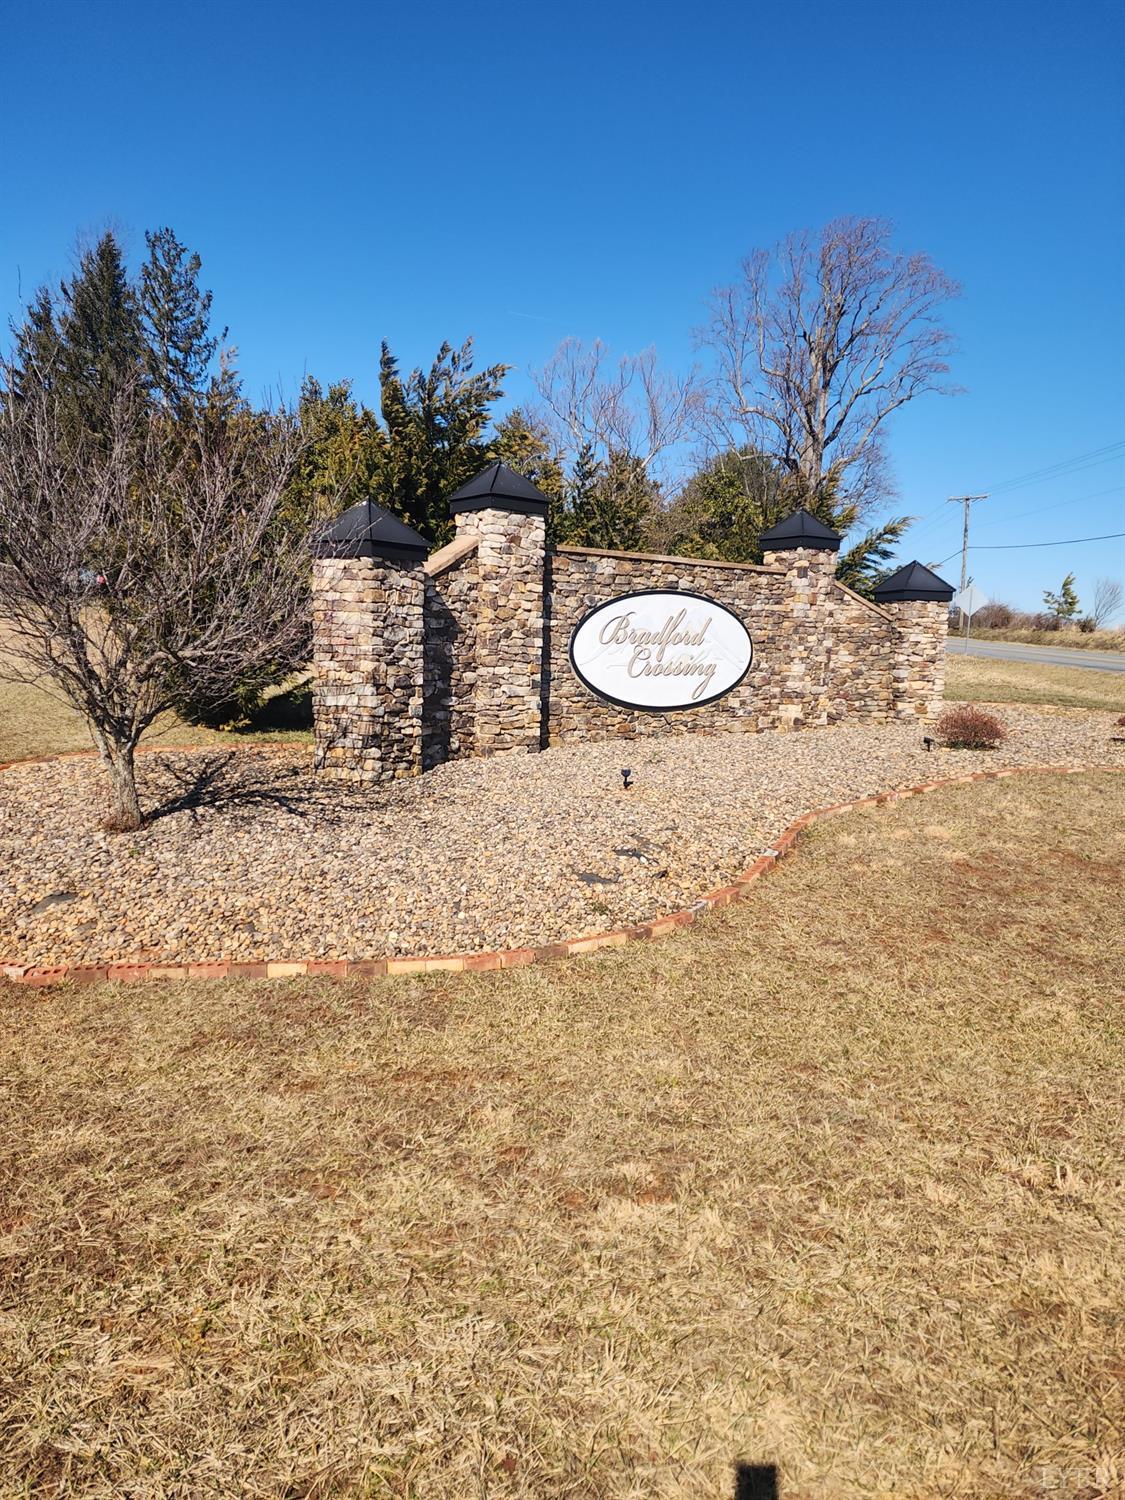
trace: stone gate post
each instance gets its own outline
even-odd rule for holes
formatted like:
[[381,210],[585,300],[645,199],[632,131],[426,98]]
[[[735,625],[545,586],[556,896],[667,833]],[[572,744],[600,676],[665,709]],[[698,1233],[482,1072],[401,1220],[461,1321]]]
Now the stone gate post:
[[949,604],[954,588],[917,561],[912,561],[875,588],[875,600],[892,615],[898,628],[892,661],[892,700],[895,719],[914,722],[933,720],[942,711]]
[[828,723],[829,711],[834,579],[841,536],[802,508],[761,534],[764,564],[784,569],[787,585],[781,606],[788,618],[779,632],[786,645],[784,658],[775,665],[780,686],[779,727],[796,729]]
[[483,755],[506,749],[538,750],[541,744],[545,545],[547,498],[526,479],[497,462],[452,495],[449,507],[459,534],[477,536],[478,597],[476,623],[473,753]]
[[429,550],[423,538],[373,501],[365,500],[350,508],[318,541],[313,567],[314,763],[318,771],[337,780],[371,785],[421,773],[425,580],[422,566]]

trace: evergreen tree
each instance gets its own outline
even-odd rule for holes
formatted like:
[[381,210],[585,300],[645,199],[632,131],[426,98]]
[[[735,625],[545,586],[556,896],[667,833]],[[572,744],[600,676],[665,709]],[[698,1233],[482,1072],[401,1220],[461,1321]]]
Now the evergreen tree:
[[497,424],[490,448],[491,456],[529,480],[548,498],[547,539],[549,546],[557,542],[560,518],[565,508],[567,485],[562,458],[545,423],[524,409],[516,407]]
[[492,404],[502,396],[502,381],[509,367],[500,363],[473,374],[472,339],[468,339],[458,350],[444,342],[428,373],[416,368],[404,380],[386,341],[381,345],[380,372],[381,406],[386,438],[381,484],[382,501],[434,545],[441,545],[452,534],[447,512],[449,495],[490,462],[490,448],[484,437]]
[[865,597],[874,599],[874,590],[894,569],[888,565],[899,542],[911,523],[911,517],[898,517],[868,531],[839,556],[836,571],[838,581]]
[[226,330],[216,337],[210,333],[211,291],[202,292],[197,281],[202,262],[198,253],[188,251],[170,228],[166,227],[145,233],[148,255],[140,271],[139,305],[145,339],[145,365],[153,389],[165,406],[178,411],[184,402],[198,397],[205,390],[208,370]]
[[28,308],[23,323],[13,328],[14,340],[12,374],[14,387],[13,394],[28,394],[35,385],[52,390],[59,379],[60,341],[55,316],[55,300],[48,287],[40,287]]
[[326,391],[311,375],[303,382],[297,414],[306,446],[286,494],[282,514],[287,524],[306,525],[338,514],[357,501],[380,492],[386,441],[373,412],[355,401],[349,380],[330,384]]
[[104,435],[109,431],[112,408],[124,389],[144,370],[144,339],[136,294],[128,278],[120,245],[109,231],[101,237],[94,248],[81,254],[77,276],[60,287],[58,390],[70,418],[89,431]]
[[1067,573],[1057,593],[1049,590],[1044,591],[1043,598],[1048,610],[1060,621],[1072,619],[1078,612],[1080,604],[1075,588],[1075,573]]
[[641,460],[619,449],[610,448],[604,460],[599,460],[593,443],[587,442],[578,448],[561,500],[553,502],[548,514],[548,544],[630,551],[640,550],[646,543],[652,518],[657,513],[660,501],[659,487],[647,472]]
[[[827,475],[812,494],[772,456],[750,448],[719,454],[691,476],[672,505],[654,517],[650,532],[652,545],[675,554],[754,563],[762,562],[761,533],[803,506],[826,524],[846,535],[859,519],[856,504],[839,499],[839,478]],[[837,579],[868,597],[888,571],[885,565],[910,522],[910,517],[898,517],[869,530],[838,557]]]

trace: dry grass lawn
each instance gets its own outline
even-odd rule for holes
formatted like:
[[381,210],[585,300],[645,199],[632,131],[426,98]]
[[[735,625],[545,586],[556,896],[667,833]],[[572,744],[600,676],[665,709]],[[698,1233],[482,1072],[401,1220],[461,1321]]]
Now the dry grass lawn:
[[[93,749],[93,739],[82,717],[64,700],[39,686],[13,683],[0,677],[0,763],[27,757]],[[249,736],[210,730],[184,722],[167,714],[144,737],[144,745],[239,744],[252,737],[255,742],[311,739],[310,734],[283,730]],[[0,651],[4,643],[0,629]]]
[[1125,1029],[1121,1023],[1125,776],[1033,777],[957,789],[820,824],[753,898],[670,940],[517,972],[376,982],[200,983],[0,992],[3,1109],[0,1118],[0,1492],[5,1496],[185,1497],[596,1497],[601,1500],[731,1497],[733,1460],[777,1461],[785,1498],[1111,1496],[1125,1475]]
[[1091,650],[1118,651],[1125,650],[1125,628],[1103,629],[1086,633],[1076,628],[1057,631],[1028,629],[1000,629],[980,628],[974,625],[973,632],[975,637],[984,640]]
[[1059,667],[1035,663],[1015,662],[949,654],[946,661],[945,698],[966,701],[1043,703],[1075,708],[1125,712],[1125,673],[1104,672],[1086,668]]

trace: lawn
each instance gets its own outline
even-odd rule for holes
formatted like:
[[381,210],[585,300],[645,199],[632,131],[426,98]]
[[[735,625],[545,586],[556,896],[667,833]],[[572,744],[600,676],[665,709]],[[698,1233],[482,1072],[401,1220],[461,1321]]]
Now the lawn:
[[[0,677],[0,763],[32,756],[93,749],[93,741],[88,727],[74,708],[54,692],[35,685],[14,683]],[[258,742],[311,739],[311,733],[283,727],[291,700],[286,696],[272,717],[272,727],[254,732],[254,736],[211,730],[183,722],[171,714],[163,716],[144,738],[145,746],[245,743],[249,737]],[[0,626],[0,652],[3,648],[3,634]],[[264,721],[271,724],[268,714]]]
[[820,823],[753,897],[667,940],[519,971],[366,982],[190,983],[0,991],[3,1110],[0,1120],[0,1495],[588,1498],[731,1497],[733,1461],[777,1462],[785,1500],[863,1496],[1106,1496],[1125,1478],[1124,1033],[1121,1016],[1125,776],[1095,773],[977,784]]
[[945,697],[956,700],[1053,704],[1069,708],[1098,709],[1125,713],[1125,674],[1023,662],[1015,662],[950,654],[946,658]]

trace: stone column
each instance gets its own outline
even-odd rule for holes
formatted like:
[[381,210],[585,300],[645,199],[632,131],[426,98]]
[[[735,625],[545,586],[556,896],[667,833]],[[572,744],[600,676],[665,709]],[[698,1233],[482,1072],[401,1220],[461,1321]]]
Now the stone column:
[[893,712],[896,719],[910,721],[931,721],[937,717],[943,706],[946,643],[949,607],[946,601],[909,600],[895,601],[880,600],[894,617],[898,630],[892,661],[892,690]]
[[891,660],[893,714],[898,721],[927,722],[937,717],[943,706],[945,658],[949,603],[953,593],[953,587],[915,560],[905,565],[875,589],[875,598],[894,618],[897,629]]
[[421,773],[422,766],[423,663],[426,542],[374,502],[362,501],[345,513],[319,542],[313,568],[314,766],[325,775],[349,783],[378,784]]
[[546,499],[530,482],[497,463],[456,493],[450,503],[459,536],[473,534],[478,540],[476,559],[477,583],[473,747],[477,756],[508,749],[539,750],[541,743]]
[[774,665],[779,691],[778,715],[780,728],[798,729],[828,724],[830,701],[830,675],[834,598],[833,587],[840,536],[803,509],[762,534],[763,563],[784,570],[787,585],[781,607],[785,614],[777,633],[783,643],[778,661]]

